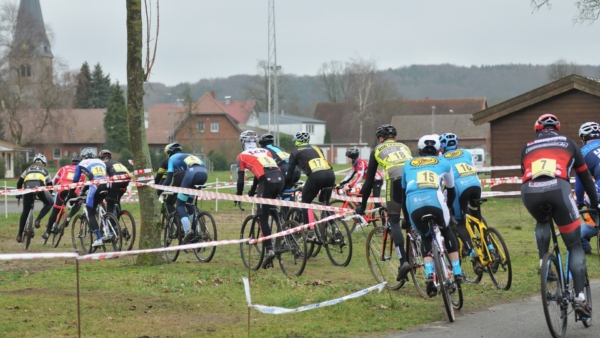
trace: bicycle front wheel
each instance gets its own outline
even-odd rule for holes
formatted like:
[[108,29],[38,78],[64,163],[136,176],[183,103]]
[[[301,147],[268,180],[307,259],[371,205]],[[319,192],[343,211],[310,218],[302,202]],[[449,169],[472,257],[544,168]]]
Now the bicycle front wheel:
[[[349,209],[355,210],[356,207],[354,202],[349,201],[346,203],[346,201],[340,200],[332,200],[329,205],[332,206],[341,208],[343,207]],[[352,232],[353,234],[359,221],[357,219],[353,219],[352,222],[353,223],[349,226],[351,234]],[[345,203],[346,205],[344,206]]]
[[105,228],[108,230],[108,234],[104,233],[105,240],[103,245],[106,252],[108,242],[109,251],[111,250],[115,252],[121,251],[122,245],[122,235],[118,220],[116,216],[112,213],[108,213],[104,215]]
[[455,317],[454,308],[452,300],[450,293],[449,282],[445,266],[441,265],[446,263],[442,261],[441,255],[436,244],[433,244],[433,256],[435,267],[435,271],[437,280],[444,303],[445,308],[450,322],[455,322]]
[[407,252],[406,250],[409,266],[410,264],[410,273],[416,289],[421,296],[425,298],[429,298],[426,291],[426,282],[427,276],[425,270],[424,262],[422,252],[422,240],[415,230],[411,229],[409,234],[407,234]]
[[486,232],[485,241],[487,245],[492,245],[494,249],[490,249],[492,263],[488,265],[488,271],[492,280],[498,289],[509,290],[512,282],[512,266],[508,249],[503,238],[497,229],[489,227]]
[[[246,242],[244,243],[240,243],[240,252],[243,263],[245,267],[255,271],[259,269],[262,263],[264,256],[264,244],[257,242],[250,244]],[[257,216],[250,215],[245,219],[241,229],[240,239],[256,239],[260,238],[261,231]]]
[[59,213],[59,215],[56,221],[57,226],[54,233],[52,235],[52,247],[55,248],[58,246],[64,234],[64,229],[66,225],[66,213],[65,209],[62,209]]
[[127,210],[123,210],[118,214],[118,219],[121,232],[121,236],[123,245],[123,250],[128,251],[132,250],[135,242],[136,236],[136,226],[135,221],[131,213]]
[[79,240],[81,248],[80,252],[83,256],[85,254],[90,254],[96,251],[96,247],[92,247],[92,243],[94,242],[93,235],[89,226],[89,222],[85,216],[82,216],[79,218],[80,222],[78,229],[79,231],[77,236]]
[[[210,213],[206,212],[200,212],[197,217],[197,223],[198,227],[197,232],[198,237],[197,240],[198,243],[203,242],[211,242],[217,240],[217,230],[214,219]],[[212,246],[210,247],[205,247],[194,249],[194,253],[197,259],[201,262],[207,263],[211,261],[214,255],[216,250],[216,246]]]
[[395,246],[391,235],[391,231],[385,227],[380,226],[372,229],[367,236],[366,245],[366,257],[369,268],[373,276],[378,283],[386,282],[385,288],[392,290],[398,290],[404,285],[405,280],[398,282],[396,280],[400,263],[396,253]]
[[[163,247],[167,248],[171,246],[177,246],[181,244],[183,237],[183,235],[179,219],[176,212],[171,212],[167,217],[165,225],[164,223],[163,236]],[[165,258],[170,262],[175,262],[177,259],[179,254],[179,250],[174,250],[170,251],[165,251]]]
[[[306,265],[307,255],[307,249],[306,234],[304,230],[300,230],[291,234],[276,238],[275,248],[275,252],[279,257],[279,262],[282,272],[288,276],[300,276],[303,272]],[[291,220],[283,223],[281,227],[281,231],[291,230],[300,226],[297,222]]]
[[562,271],[559,266],[557,258],[551,253],[546,253],[542,260],[542,265],[540,270],[541,286],[541,294],[545,318],[551,335],[555,338],[560,338],[565,337],[568,320],[568,305],[566,305],[567,300],[565,299],[566,293],[562,291],[565,290],[559,275]]
[[327,221],[324,226],[324,233],[322,233],[323,239],[323,245],[325,248],[331,262],[335,266],[345,267],[350,263],[352,256],[352,238],[346,222],[341,219],[332,219],[334,220]]

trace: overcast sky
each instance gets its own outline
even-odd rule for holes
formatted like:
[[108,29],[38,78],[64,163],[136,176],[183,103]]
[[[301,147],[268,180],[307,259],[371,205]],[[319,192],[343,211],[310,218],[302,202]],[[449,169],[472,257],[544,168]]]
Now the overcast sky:
[[[371,58],[377,61],[380,68],[395,68],[416,64],[488,65],[514,63],[549,64],[561,58],[580,64],[600,65],[600,22],[580,25],[571,22],[577,10],[572,0],[552,0],[553,8],[533,12],[529,0],[437,0],[425,1],[403,0],[287,0],[276,2],[277,60],[287,74],[314,75],[323,63],[332,60],[348,61],[352,58]],[[267,57],[268,0],[161,0],[160,5],[160,30],[158,51],[151,81],[174,85],[181,82],[195,82],[203,78],[225,77],[237,74],[255,74],[257,61]],[[84,61],[94,65],[99,62],[112,79],[126,82],[126,53],[125,0],[40,0],[45,23],[54,31],[53,53],[67,62],[71,68],[78,69]]]

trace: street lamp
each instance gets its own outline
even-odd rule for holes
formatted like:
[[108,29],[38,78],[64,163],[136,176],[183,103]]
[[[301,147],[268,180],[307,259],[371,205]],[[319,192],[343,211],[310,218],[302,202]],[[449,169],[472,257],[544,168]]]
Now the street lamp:
[[432,106],[432,120],[431,124],[432,128],[432,134],[436,133],[435,132],[434,115],[435,110],[435,106]]

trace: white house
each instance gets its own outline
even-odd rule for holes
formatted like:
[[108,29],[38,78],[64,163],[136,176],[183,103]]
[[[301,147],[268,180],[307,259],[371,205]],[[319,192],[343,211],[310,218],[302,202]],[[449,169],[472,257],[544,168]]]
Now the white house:
[[6,169],[5,178],[13,178],[22,173],[15,173],[15,157],[16,153],[21,152],[26,152],[27,150],[16,145],[4,141],[0,141],[0,155],[5,161]]
[[[311,144],[323,144],[325,139],[326,125],[326,121],[306,117],[291,115],[280,115],[277,116],[279,127],[279,132],[293,136],[299,131],[305,131],[309,133],[311,137]],[[257,127],[268,130],[269,123],[268,119],[269,119],[268,113],[264,112],[262,113],[258,113],[257,116],[253,114],[247,121],[247,125],[253,127]],[[272,131],[276,131],[277,127],[274,122],[275,117],[271,116]]]

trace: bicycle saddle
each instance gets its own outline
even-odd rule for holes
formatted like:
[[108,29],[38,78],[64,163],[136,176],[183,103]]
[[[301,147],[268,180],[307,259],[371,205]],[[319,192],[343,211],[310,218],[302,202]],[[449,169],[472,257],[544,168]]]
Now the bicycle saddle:
[[202,188],[206,188],[206,185],[194,185],[195,188],[199,190],[204,189]]
[[436,218],[434,215],[430,214],[425,214],[427,215],[422,216],[421,220],[426,221],[432,220]]

